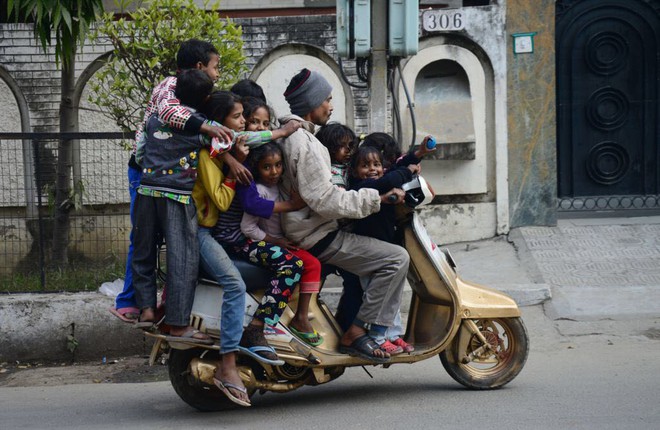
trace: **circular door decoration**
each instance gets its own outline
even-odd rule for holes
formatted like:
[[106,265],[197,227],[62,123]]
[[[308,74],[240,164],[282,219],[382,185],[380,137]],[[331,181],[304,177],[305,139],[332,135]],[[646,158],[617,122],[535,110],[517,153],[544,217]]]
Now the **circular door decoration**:
[[623,69],[626,64],[628,58],[629,50],[627,43],[620,34],[612,32],[602,32],[596,34],[590,38],[586,45],[585,54],[585,59],[588,66],[593,72],[602,75],[611,75]]
[[612,142],[602,142],[596,145],[591,149],[587,158],[587,171],[591,179],[600,184],[609,185],[617,183],[624,177],[628,170],[630,165],[630,158],[626,150],[622,146]]
[[629,103],[628,99],[624,93],[612,87],[605,87],[599,89],[592,94],[586,105],[587,117],[592,126],[602,130],[609,131],[617,129],[624,125],[629,113]]

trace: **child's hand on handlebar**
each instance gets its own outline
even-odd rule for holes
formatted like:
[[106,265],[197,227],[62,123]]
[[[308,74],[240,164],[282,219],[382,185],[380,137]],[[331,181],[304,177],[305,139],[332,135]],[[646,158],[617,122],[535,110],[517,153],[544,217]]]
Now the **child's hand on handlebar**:
[[398,204],[403,202],[405,197],[405,192],[401,189],[395,188],[380,196],[381,198],[381,204],[385,203],[386,204]]

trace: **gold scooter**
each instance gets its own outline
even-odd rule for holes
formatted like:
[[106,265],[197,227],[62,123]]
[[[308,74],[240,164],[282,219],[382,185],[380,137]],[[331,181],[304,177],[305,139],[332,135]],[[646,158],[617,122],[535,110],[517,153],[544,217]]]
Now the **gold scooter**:
[[[414,352],[395,355],[383,367],[404,363],[413,363],[439,355],[443,366],[453,379],[471,389],[497,389],[513,380],[523,368],[529,352],[528,334],[520,316],[520,310],[513,299],[501,292],[463,280],[456,274],[456,265],[448,250],[437,247],[428,234],[419,216],[412,208],[429,203],[433,195],[422,177],[418,177],[404,186],[407,209],[400,210],[398,224],[403,230],[403,244],[411,256],[408,278],[412,294],[404,340],[415,347]],[[297,308],[298,294],[294,293],[277,326],[267,328],[266,339],[285,363],[277,366],[264,364],[248,356],[238,355],[239,373],[251,397],[256,391],[289,392],[305,385],[325,384],[341,376],[347,367],[373,365],[370,361],[337,352],[342,332],[331,311],[322,299],[322,293],[313,297],[310,304],[310,322],[325,340],[320,346],[312,347],[291,334],[287,327]],[[177,393],[185,402],[201,411],[216,411],[236,407],[213,383],[215,368],[220,362],[219,345],[205,346],[183,342],[167,342],[162,334],[146,333],[156,339],[151,356],[152,363],[164,353],[167,358],[171,383]],[[200,278],[196,291],[191,318],[193,327],[219,339],[222,287],[209,279]],[[249,322],[264,293],[257,288],[270,280],[270,272],[242,261],[236,261],[237,266],[248,286],[245,325]]]

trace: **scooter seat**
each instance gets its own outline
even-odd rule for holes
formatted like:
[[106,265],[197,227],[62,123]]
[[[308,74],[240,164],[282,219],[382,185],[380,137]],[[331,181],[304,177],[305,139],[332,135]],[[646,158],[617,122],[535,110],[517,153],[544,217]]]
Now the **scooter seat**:
[[[239,259],[232,259],[232,261],[241,274],[241,276],[245,283],[248,291],[264,290],[271,280],[274,273],[270,270]],[[215,285],[220,287],[221,285],[215,281],[212,277],[207,274],[200,268],[199,273],[199,281],[208,284]]]

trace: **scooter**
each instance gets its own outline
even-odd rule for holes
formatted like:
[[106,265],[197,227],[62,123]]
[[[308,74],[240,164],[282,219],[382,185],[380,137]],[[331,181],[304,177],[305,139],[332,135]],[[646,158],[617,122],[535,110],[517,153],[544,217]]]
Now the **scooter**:
[[[500,388],[515,378],[523,368],[529,352],[528,334],[515,301],[504,293],[462,279],[457,275],[456,264],[448,250],[435,245],[414,208],[427,204],[432,200],[432,194],[423,178],[417,177],[403,187],[406,192],[405,202],[397,223],[403,232],[402,244],[410,254],[410,265],[407,277],[412,293],[404,339],[415,346],[414,352],[394,355],[384,367],[405,363],[413,363],[439,355],[443,366],[452,378],[467,388],[479,390]],[[279,322],[265,332],[267,340],[285,364],[277,366],[266,365],[242,354],[238,358],[239,373],[250,397],[256,392],[289,392],[305,385],[317,385],[327,383],[341,376],[347,367],[376,365],[369,361],[337,352],[342,332],[331,311],[322,299],[323,291],[310,302],[310,322],[325,340],[320,346],[312,347],[291,334],[287,326],[297,309],[298,293],[294,293]],[[167,357],[171,385],[184,402],[201,411],[217,411],[236,407],[213,384],[213,374],[220,361],[218,345],[204,346],[182,342],[166,342],[163,335],[153,332],[148,334],[156,339],[151,356],[152,363],[164,352]],[[191,319],[193,327],[219,339],[222,287],[212,280],[201,277],[196,290]],[[263,295],[259,288],[270,280],[270,272],[243,261],[235,261],[248,287],[245,315],[245,326],[250,321]]]

